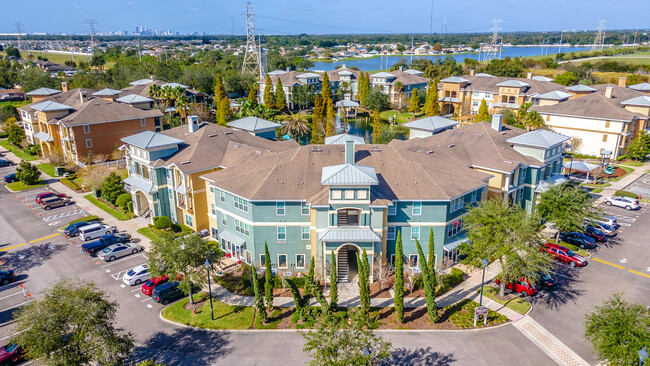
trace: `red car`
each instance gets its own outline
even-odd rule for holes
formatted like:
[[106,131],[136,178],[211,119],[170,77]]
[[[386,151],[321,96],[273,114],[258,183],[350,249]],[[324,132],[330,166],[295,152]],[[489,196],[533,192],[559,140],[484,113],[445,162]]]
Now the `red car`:
[[160,276],[158,277],[152,278],[150,279],[142,285],[142,292],[146,295],[150,297],[154,288],[167,282],[168,280],[168,276]]
[[46,193],[42,193],[36,196],[35,198],[35,202],[39,204],[40,204],[43,199],[51,197],[58,197],[62,198],[67,197],[66,194],[60,193],[58,194],[53,192],[50,192]]
[[16,344],[10,344],[0,348],[0,363],[7,363],[9,362],[14,363],[20,361],[24,359],[24,353],[22,349]]
[[546,243],[542,248],[542,250],[548,252],[553,258],[557,260],[568,264],[572,267],[581,267],[587,265],[587,260],[583,256],[576,254],[569,249],[560,245],[552,243]]
[[[523,296],[527,296],[537,294],[538,290],[537,286],[530,283],[525,278],[521,278],[518,282],[507,282],[505,286],[506,288],[514,291],[521,294]],[[497,279],[495,284],[500,284],[501,280]]]

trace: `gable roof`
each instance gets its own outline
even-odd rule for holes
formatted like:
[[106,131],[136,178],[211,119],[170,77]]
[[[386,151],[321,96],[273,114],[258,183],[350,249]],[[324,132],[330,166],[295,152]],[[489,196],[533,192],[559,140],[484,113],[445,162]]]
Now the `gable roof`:
[[354,164],[342,164],[340,165],[322,167],[321,184],[324,185],[377,185],[378,181],[375,169],[371,167]]
[[116,95],[122,93],[122,91],[108,88],[105,88],[96,92],[92,93],[93,96],[111,96]]
[[549,82],[553,82],[555,80],[552,78],[547,77],[543,76],[537,75],[536,76],[532,76],[532,80],[541,81]]
[[519,145],[523,145],[547,148],[561,143],[570,139],[570,137],[566,136],[553,132],[543,129],[531,131],[509,139],[508,138],[507,142]]
[[31,95],[40,96],[47,96],[61,93],[61,91],[59,90],[42,87],[26,93],[26,95],[33,96]]
[[149,79],[141,79],[128,83],[133,86],[140,85],[146,85],[151,83],[155,80]]
[[249,116],[240,119],[229,122],[226,124],[230,127],[241,129],[252,132],[262,131],[264,130],[277,128],[282,125],[271,121],[255,117]]
[[131,104],[147,102],[153,102],[153,99],[145,97],[140,95],[134,94],[129,94],[124,96],[117,99],[117,101],[122,103]]
[[67,127],[76,126],[86,124],[119,121],[153,117],[160,117],[164,114],[157,109],[145,110],[131,107],[130,105],[106,100],[96,97],[88,100],[82,104],[75,107],[73,112],[66,116],[60,119],[61,124]]
[[144,131],[137,134],[125,137],[121,139],[124,143],[135,146],[142,149],[147,149],[161,147],[171,145],[175,145],[183,143],[184,141],[164,134],[151,131]]
[[181,84],[173,82],[170,83],[167,83],[162,85],[163,87],[167,87],[174,88],[179,87],[187,90],[188,86]]
[[353,141],[355,145],[358,144],[365,144],[365,140],[361,137],[348,134],[341,134],[337,135],[331,136],[325,138],[325,144],[328,145],[345,145],[346,141]]
[[43,112],[55,111],[64,110],[68,110],[72,109],[72,107],[53,101],[45,101],[31,106],[32,109]]
[[426,117],[413,121],[404,124],[405,127],[434,132],[439,131],[443,129],[452,127],[459,124],[459,122],[446,118],[439,116],[429,116],[431,117]]
[[487,73],[476,73],[475,76],[480,77],[493,77],[495,76]]

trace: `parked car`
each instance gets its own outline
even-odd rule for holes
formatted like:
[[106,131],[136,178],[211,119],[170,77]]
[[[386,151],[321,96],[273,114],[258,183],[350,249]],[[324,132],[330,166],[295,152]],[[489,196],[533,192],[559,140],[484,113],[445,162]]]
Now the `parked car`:
[[75,223],[71,224],[64,229],[64,234],[70,237],[74,237],[78,235],[79,235],[79,228],[86,226],[87,226],[98,223],[98,221],[82,221]]
[[553,258],[557,260],[568,264],[572,267],[581,267],[587,265],[587,260],[583,256],[576,254],[568,248],[552,243],[546,243],[542,248],[542,250],[548,252]]
[[629,211],[633,209],[635,210],[640,208],[638,199],[636,199],[629,197],[617,196],[612,197],[606,197],[603,202],[608,206],[615,206],[624,208]]
[[555,288],[558,282],[557,279],[549,274],[546,274],[542,272],[539,272],[536,276],[536,284],[537,284],[543,289],[551,290]]
[[149,264],[143,264],[138,266],[137,266],[127,272],[123,277],[123,282],[130,286],[138,285],[150,279],[149,270]]
[[604,233],[607,237],[612,237],[617,235],[617,228],[615,228],[609,225],[603,223],[593,222],[593,226],[600,231]]
[[62,197],[49,197],[40,201],[40,206],[46,210],[49,210],[53,208],[70,205],[71,201],[70,198],[66,197],[60,198]]
[[81,246],[83,252],[91,256],[96,256],[97,253],[112,245],[126,243],[131,241],[131,235],[126,233],[117,233],[115,234],[111,234],[100,236],[96,240],[86,243]]
[[103,224],[96,223],[90,225],[79,228],[79,236],[82,240],[87,241],[92,240],[100,236],[105,235],[113,234],[116,230],[115,226],[111,226]]
[[[524,278],[522,278],[518,281],[514,282],[506,282],[505,287],[516,292],[521,294],[521,296],[527,296],[536,294],[538,291],[538,287],[534,284],[532,284]],[[497,285],[501,283],[501,280],[497,279],[496,282]]]
[[18,181],[18,179],[16,175],[16,173],[12,173],[5,176],[4,177],[4,181],[7,183],[11,183],[17,181]]
[[1,158],[0,161],[0,167],[3,167],[15,165],[16,164],[7,159]]
[[25,355],[23,349],[19,345],[14,343],[15,344],[10,344],[0,348],[0,363],[4,364],[9,363],[15,363],[24,360]]
[[13,270],[9,269],[5,269],[7,270],[0,270],[0,284],[3,285],[7,285],[12,282],[16,280],[16,276]]
[[153,289],[158,286],[165,284],[168,280],[168,276],[159,276],[157,277],[152,278],[145,283],[143,284],[141,289],[143,293],[144,294],[151,297]]
[[571,232],[567,233],[563,231],[560,235],[560,240],[561,240],[567,243],[575,245],[583,249],[595,249],[597,246],[594,239],[590,237],[585,234],[578,232]]
[[97,254],[97,257],[103,260],[108,262],[131,254],[135,254],[144,249],[141,246],[133,243],[124,243],[120,244],[114,244],[107,247]]
[[62,193],[46,192],[48,193],[42,193],[36,196],[35,198],[35,202],[39,204],[41,203],[41,201],[47,198],[54,197],[64,198],[68,196],[67,195]]
[[183,291],[179,287],[179,282],[173,281],[164,284],[160,286],[155,287],[152,292],[152,299],[156,302],[166,305],[170,302],[184,296]]
[[585,230],[584,234],[593,239],[600,242],[605,241],[606,237],[605,233],[591,225],[587,225],[586,227],[585,225]]
[[603,215],[599,218],[601,219],[593,220],[595,222],[608,225],[616,229],[620,228],[621,224],[618,224],[616,217],[607,215]]

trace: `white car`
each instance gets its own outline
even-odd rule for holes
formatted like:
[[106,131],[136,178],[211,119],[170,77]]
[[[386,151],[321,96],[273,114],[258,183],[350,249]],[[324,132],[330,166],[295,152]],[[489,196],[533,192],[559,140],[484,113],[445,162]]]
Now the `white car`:
[[143,264],[138,266],[137,266],[127,272],[123,277],[123,282],[130,286],[140,285],[141,283],[145,282],[150,279],[149,270],[149,264]]
[[143,248],[139,245],[134,243],[123,243],[119,244],[114,244],[104,249],[98,253],[97,257],[105,261],[109,262],[121,257],[140,252]]
[[635,210],[640,208],[638,199],[628,197],[618,196],[612,197],[606,197],[603,202],[608,206],[616,206],[624,208],[629,211],[630,210],[635,209]]

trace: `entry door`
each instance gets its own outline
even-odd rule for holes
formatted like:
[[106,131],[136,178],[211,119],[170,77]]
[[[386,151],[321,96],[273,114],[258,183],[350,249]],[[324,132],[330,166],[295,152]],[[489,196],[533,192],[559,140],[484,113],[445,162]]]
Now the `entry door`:
[[232,247],[232,256],[237,259],[241,259],[241,247],[242,246],[233,244]]

